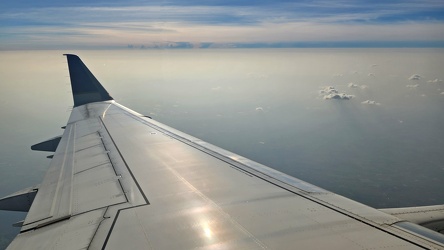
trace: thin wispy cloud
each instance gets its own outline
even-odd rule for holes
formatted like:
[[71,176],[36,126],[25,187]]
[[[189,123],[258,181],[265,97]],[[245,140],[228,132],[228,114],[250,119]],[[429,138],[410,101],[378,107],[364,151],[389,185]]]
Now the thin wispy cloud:
[[411,85],[406,85],[407,88],[416,88],[420,85],[418,84],[415,84]]
[[441,83],[444,81],[439,79],[435,78],[437,79],[431,80],[426,81],[429,83]]
[[[146,4],[135,1],[110,1],[105,5],[80,1],[75,3],[67,2],[55,3],[43,1],[38,4],[30,1],[28,4],[8,2],[0,5],[0,32],[0,48],[14,47],[17,43],[39,46],[47,42],[50,47],[54,41],[67,44],[87,44],[120,45],[165,41],[184,42],[243,43],[270,43],[308,41],[312,42],[349,41],[444,41],[444,17],[438,13],[444,9],[444,3],[437,1],[408,1],[401,3],[375,3],[368,1],[334,1],[303,1],[299,2],[285,1],[262,1],[253,3],[246,1],[231,2],[221,1],[174,1]],[[84,36],[84,40],[79,41],[71,38],[76,38]]]
[[360,103],[366,105],[372,105],[379,106],[382,104],[373,100],[367,100]]

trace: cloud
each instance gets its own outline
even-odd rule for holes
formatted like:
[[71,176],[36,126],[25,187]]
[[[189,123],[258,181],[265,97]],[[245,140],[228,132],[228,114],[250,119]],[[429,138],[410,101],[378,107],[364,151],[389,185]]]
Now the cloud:
[[349,89],[350,88],[359,88],[359,85],[355,84],[351,82],[348,84]]
[[257,107],[255,110],[259,112],[261,112],[265,110],[261,107]]
[[371,77],[375,77],[375,74],[373,73],[369,73],[368,76]]
[[414,74],[407,79],[412,80],[419,80],[423,77],[418,74]]
[[[260,1],[254,4],[244,1],[227,1],[185,2],[171,0],[159,5],[130,1],[104,6],[99,3],[89,4],[84,1],[75,4],[64,1],[50,4],[44,1],[36,5],[30,2],[28,6],[14,7],[14,2],[0,9],[0,34],[0,49],[27,48],[53,48],[57,46],[125,46],[129,44],[142,44],[165,41],[194,43],[203,42],[222,44],[244,43],[307,42],[376,41],[383,43],[389,41],[444,41],[444,33],[439,31],[444,29],[444,22],[424,19],[412,21],[411,12],[430,9],[431,3],[420,5],[405,3],[400,10],[398,4],[377,3],[381,9],[375,9],[352,3],[331,3],[327,1],[313,2],[297,1],[283,2]],[[395,23],[393,17],[399,17]]]
[[379,106],[382,104],[380,103],[379,103],[373,100],[368,100],[361,102],[361,104],[370,105],[374,105]]
[[439,93],[442,95],[444,95],[444,92]]
[[350,82],[348,85],[349,88],[359,88],[363,90],[368,88],[368,86],[366,85],[360,85]]
[[321,94],[336,94],[339,92],[334,88],[336,87],[331,86],[327,86],[325,87],[318,92]]
[[344,93],[341,93],[332,86],[327,86],[325,87],[319,91],[320,95],[323,96],[323,99],[328,100],[333,100],[331,99],[340,100],[349,100],[355,96]]
[[431,83],[439,83],[443,82],[443,81],[439,79],[435,79],[433,80],[429,80],[426,82]]
[[419,84],[416,84],[412,85],[406,85],[407,88],[416,88],[420,85]]
[[379,65],[375,64],[372,64],[371,67],[377,67]]
[[341,93],[337,94],[333,94],[325,95],[324,98],[326,100],[336,99],[337,100],[349,100],[354,97],[353,95],[349,95],[344,93]]

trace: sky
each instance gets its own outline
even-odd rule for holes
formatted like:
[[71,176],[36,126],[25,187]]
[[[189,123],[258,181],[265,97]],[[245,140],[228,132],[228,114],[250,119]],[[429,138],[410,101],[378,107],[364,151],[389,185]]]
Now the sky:
[[444,0],[413,0],[391,1],[348,0],[332,1],[328,0],[300,1],[272,0],[247,1],[243,0],[209,1],[190,0],[150,1],[131,0],[127,1],[112,0],[108,1],[48,1],[17,0],[19,1],[1,1],[0,6],[0,50],[53,49],[67,49],[160,48],[255,47],[444,47]]

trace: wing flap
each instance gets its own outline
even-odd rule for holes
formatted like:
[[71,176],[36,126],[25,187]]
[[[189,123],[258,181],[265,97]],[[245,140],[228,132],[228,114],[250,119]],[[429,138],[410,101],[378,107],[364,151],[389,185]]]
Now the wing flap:
[[26,217],[22,231],[25,231],[37,226],[42,223],[46,223],[50,220],[56,220],[70,215],[71,199],[71,191],[72,175],[74,147],[74,128],[70,124],[65,130],[58,147],[51,162],[48,170],[31,207]]
[[438,232],[444,235],[444,205],[436,205],[432,206],[410,207],[399,208],[395,208],[381,209],[379,210],[386,213],[405,220],[412,222],[430,229],[436,232]]
[[55,223],[23,233],[19,234],[9,246],[7,250],[36,249],[64,249],[68,250],[73,249],[87,249],[97,229],[104,219],[104,215],[107,209],[99,209],[84,214],[72,217],[60,223]]
[[108,163],[76,174],[74,179],[73,198],[73,204],[72,213],[73,215],[100,208],[127,202],[125,195],[119,183],[119,177],[114,172],[111,164]]
[[77,120],[68,123],[63,136],[52,160],[48,172],[32,205],[25,220],[22,231],[26,231],[60,221],[75,215],[89,211],[113,205],[127,202],[125,194],[119,181],[120,176],[116,173],[107,151],[103,143],[100,133],[106,133],[101,126],[97,117],[89,117],[87,113],[81,112],[86,115],[80,120],[76,114],[75,116]]

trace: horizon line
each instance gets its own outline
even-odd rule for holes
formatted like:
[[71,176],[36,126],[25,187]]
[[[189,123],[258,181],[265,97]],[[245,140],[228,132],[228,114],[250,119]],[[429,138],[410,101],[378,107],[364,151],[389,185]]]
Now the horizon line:
[[9,46],[0,47],[0,51],[29,50],[70,50],[74,49],[85,50],[144,50],[169,49],[253,49],[268,49],[291,48],[444,48],[444,41],[304,41],[282,42],[248,42],[244,43],[238,42],[227,43],[207,42],[183,42],[164,41],[160,42],[149,42],[142,44],[98,45],[52,45],[30,46],[25,46],[19,47]]

